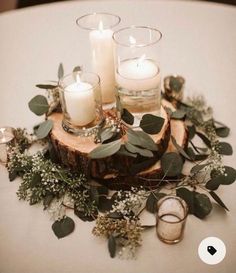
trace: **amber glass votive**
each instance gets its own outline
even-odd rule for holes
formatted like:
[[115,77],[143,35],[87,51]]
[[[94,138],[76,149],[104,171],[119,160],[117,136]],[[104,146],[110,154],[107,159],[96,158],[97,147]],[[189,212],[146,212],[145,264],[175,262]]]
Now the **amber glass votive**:
[[156,230],[158,238],[162,241],[169,244],[173,244],[177,243],[182,240],[184,232],[185,225],[188,213],[188,208],[186,202],[182,199],[178,197],[174,196],[167,196],[159,200],[157,204],[157,215],[156,213],[157,223]]

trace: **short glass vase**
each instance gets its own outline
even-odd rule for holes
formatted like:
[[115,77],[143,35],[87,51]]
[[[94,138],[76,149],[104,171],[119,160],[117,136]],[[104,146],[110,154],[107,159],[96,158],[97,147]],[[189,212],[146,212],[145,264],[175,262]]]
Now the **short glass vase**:
[[93,134],[96,134],[97,130],[101,127],[104,121],[104,117],[102,107],[102,102],[100,86],[100,79],[98,75],[93,73],[80,72],[74,72],[62,78],[59,83],[60,93],[60,99],[62,107],[63,115],[62,126],[65,131],[71,133],[82,136],[89,136]]
[[181,241],[183,237],[185,226],[186,221],[188,213],[188,207],[185,201],[179,197],[173,196],[166,196],[158,201],[157,206],[156,220],[157,220],[156,230],[158,238],[162,241],[169,244],[173,244],[177,243]]

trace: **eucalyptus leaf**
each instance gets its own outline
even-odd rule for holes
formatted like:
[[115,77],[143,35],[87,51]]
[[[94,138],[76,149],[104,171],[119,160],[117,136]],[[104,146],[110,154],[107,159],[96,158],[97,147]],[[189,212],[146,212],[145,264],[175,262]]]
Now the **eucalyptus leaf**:
[[110,235],[108,239],[108,248],[110,255],[111,258],[114,258],[116,253],[116,240],[114,236],[112,235]]
[[190,126],[187,126],[188,132],[189,136],[188,134],[189,140],[192,140],[194,137],[196,133],[196,129],[194,125]]
[[58,86],[57,85],[45,84],[38,84],[35,86],[41,89],[46,89],[46,90],[50,89],[54,89]]
[[189,160],[191,160],[191,159],[181,146],[177,144],[179,143],[176,142],[176,140],[171,134],[171,139],[173,144],[179,153],[183,156]]
[[136,146],[132,145],[132,144],[127,142],[126,144],[125,142],[125,148],[130,152],[135,154],[135,153],[145,157],[151,157],[155,156],[153,154],[150,150],[140,148]]
[[64,237],[68,235],[74,231],[75,226],[74,222],[71,218],[66,216],[63,219],[55,221],[52,226],[52,229],[54,233],[57,237],[59,239]]
[[176,110],[175,112],[172,112],[171,116],[171,120],[172,119],[182,120],[185,116],[186,114],[187,113],[182,110],[178,110],[180,109]]
[[216,170],[212,170],[211,173],[211,181],[218,181],[214,183],[212,182],[209,184],[212,185],[213,183],[213,186],[218,184],[218,187],[220,184],[224,185],[228,185],[233,183],[236,179],[236,170],[233,168],[229,166],[224,166],[224,174],[222,174],[218,171]]
[[38,139],[42,139],[48,136],[48,135],[52,129],[53,128],[53,124],[52,120],[47,120],[42,123],[40,125],[36,131],[35,133]]
[[224,177],[223,175],[219,175],[219,176],[212,178],[205,184],[205,187],[210,190],[217,190],[221,183]]
[[112,155],[116,153],[120,148],[122,143],[120,139],[115,141],[114,141],[107,144],[102,144],[90,152],[89,155],[90,158],[95,159],[104,158]]
[[161,159],[161,165],[162,169],[166,176],[172,177],[180,175],[182,171],[183,165],[183,161],[181,157],[178,153],[173,152],[169,152],[164,154]]
[[211,141],[203,134],[199,132],[196,132],[196,133],[208,147],[211,148]]
[[222,207],[228,211],[229,211],[229,210],[224,203],[220,198],[214,191],[210,191],[209,193],[214,200]]
[[224,166],[225,170],[225,174],[223,179],[222,180],[221,184],[226,185],[228,185],[234,183],[234,182],[236,179],[236,170],[233,168],[229,166]]
[[147,199],[146,204],[146,210],[152,213],[155,213],[157,209],[157,202],[167,194],[163,193],[159,193],[151,192]]
[[17,171],[13,170],[14,171],[10,171],[9,174],[9,181],[11,182],[15,180],[16,179],[18,175]]
[[101,143],[102,143],[110,139],[114,136],[114,131],[113,133],[112,128],[105,128],[101,130],[100,135]]
[[121,146],[118,152],[117,153],[117,154],[125,156],[127,156],[135,158],[137,157],[137,154],[131,153],[128,151],[127,150],[125,147],[125,145],[121,145]]
[[201,219],[205,218],[205,216],[206,216],[211,212],[212,208],[212,203],[210,201],[209,197],[207,195],[194,192],[194,215]]
[[47,113],[48,109],[49,109],[49,105],[46,97],[41,95],[38,95],[33,98],[32,98],[28,104],[30,110],[35,114],[39,116],[43,115],[43,114]]
[[127,135],[129,143],[134,144],[132,145],[140,146],[140,147],[154,151],[156,151],[158,150],[157,145],[151,137],[146,133],[142,131],[135,131],[129,128],[127,131]]
[[209,154],[196,154],[194,160],[197,161],[202,161],[208,158]]
[[64,74],[64,70],[63,65],[64,64],[60,63],[58,69],[58,79],[61,80],[59,79],[63,78]]
[[121,115],[122,120],[126,122],[124,123],[130,124],[128,125],[133,125],[134,121],[134,116],[125,108],[124,108]]
[[104,196],[101,196],[99,197],[98,210],[103,213],[106,212],[110,211],[112,208],[112,204],[113,204],[112,200]]
[[220,142],[218,145],[218,152],[223,155],[231,155],[233,154],[233,150],[231,145],[228,143],[224,142]]
[[144,114],[140,122],[140,126],[144,132],[148,133],[149,134],[156,134],[160,132],[163,126],[165,120],[161,117],[156,116],[151,114]]
[[194,213],[194,196],[193,191],[190,191],[189,189],[182,187],[181,188],[177,188],[176,191],[176,195],[184,200],[187,204],[189,209],[189,213],[192,214]]
[[189,209],[189,213],[194,215],[199,218],[202,219],[210,213],[212,209],[212,205],[207,195],[198,193],[198,192],[188,190],[187,188],[180,188],[176,190],[176,192],[177,196],[182,197],[180,198],[184,199],[187,204]]
[[230,129],[229,128],[225,126],[226,127],[220,127],[215,129],[215,131],[218,137],[222,137],[223,138],[228,136],[230,132]]
[[142,161],[131,165],[129,169],[129,173],[132,175],[134,175],[152,166],[156,163],[157,159],[154,157],[150,157],[152,158],[148,158]]

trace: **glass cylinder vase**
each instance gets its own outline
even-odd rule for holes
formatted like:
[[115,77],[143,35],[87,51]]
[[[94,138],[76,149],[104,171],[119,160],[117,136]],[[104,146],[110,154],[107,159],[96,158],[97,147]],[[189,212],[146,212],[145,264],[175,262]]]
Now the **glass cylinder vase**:
[[113,28],[117,26],[120,22],[120,17],[112,14],[106,13],[92,13],[80,17],[76,20],[77,24],[80,28],[88,31],[89,38],[88,38],[90,46],[89,46],[91,54],[92,66],[92,71],[100,76],[101,82],[102,102],[105,104],[115,103],[115,77],[114,66],[113,43],[112,38],[113,32]]
[[186,202],[182,199],[178,197],[174,196],[166,196],[158,201],[157,206],[157,215],[156,213],[157,221],[157,228],[156,226],[157,235],[161,241],[170,244],[174,244],[180,242],[183,237],[184,230],[187,217],[188,213],[188,208]]
[[102,124],[104,120],[102,105],[101,93],[100,86],[100,81],[99,76],[93,73],[79,72],[74,72],[66,76],[61,79],[59,83],[60,93],[60,99],[62,107],[63,115],[62,126],[65,131],[76,134],[77,135],[88,136],[95,133]]
[[160,42],[163,34],[158,30],[154,28],[143,26],[130,26],[116,31],[113,35],[113,39],[115,43],[116,50],[115,57],[116,85],[120,101],[123,107],[129,110],[135,117],[140,118],[147,113],[158,115],[160,114],[161,101],[161,87],[160,64]]

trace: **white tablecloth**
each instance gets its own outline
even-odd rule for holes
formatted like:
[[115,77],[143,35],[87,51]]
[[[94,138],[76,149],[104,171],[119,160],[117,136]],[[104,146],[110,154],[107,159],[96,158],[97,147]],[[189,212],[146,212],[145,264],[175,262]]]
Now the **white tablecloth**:
[[[210,105],[217,109],[215,115],[217,119],[228,124],[233,129],[228,140],[236,149],[236,135],[235,124],[236,109],[235,105],[236,69],[236,11],[235,7],[199,2],[149,1],[85,2],[76,1],[35,7],[7,13],[0,15],[0,125],[18,126],[30,128],[40,120],[27,109],[28,100],[40,92],[33,86],[46,80],[56,79],[58,63],[62,61],[68,74],[75,65],[86,63],[86,43],[81,43],[82,34],[75,24],[75,19],[83,14],[99,11],[103,11],[118,14],[122,19],[121,26],[134,24],[155,26],[163,32],[162,51],[163,61],[161,74],[177,73],[183,75],[187,82],[186,94],[203,93]],[[160,272],[177,273],[206,272],[235,273],[236,225],[236,201],[235,196],[236,184],[219,188],[218,192],[231,211],[226,213],[216,205],[214,210],[204,221],[189,215],[184,239],[181,243],[171,246],[162,243],[156,237],[154,229],[143,233],[143,246],[138,253],[137,260],[110,259],[105,240],[94,237],[91,233],[94,223],[85,223],[74,217],[77,229],[69,236],[58,241],[51,229],[52,222],[40,206],[30,206],[25,202],[17,200],[16,192],[20,181],[9,182],[6,170],[0,165],[0,273],[56,273],[95,272],[152,273]],[[197,252],[198,246],[202,239],[209,236],[216,236],[223,240],[227,249],[226,257],[220,265],[211,266],[204,264],[199,258]],[[234,157],[225,157],[225,163],[235,167],[236,161]]]

